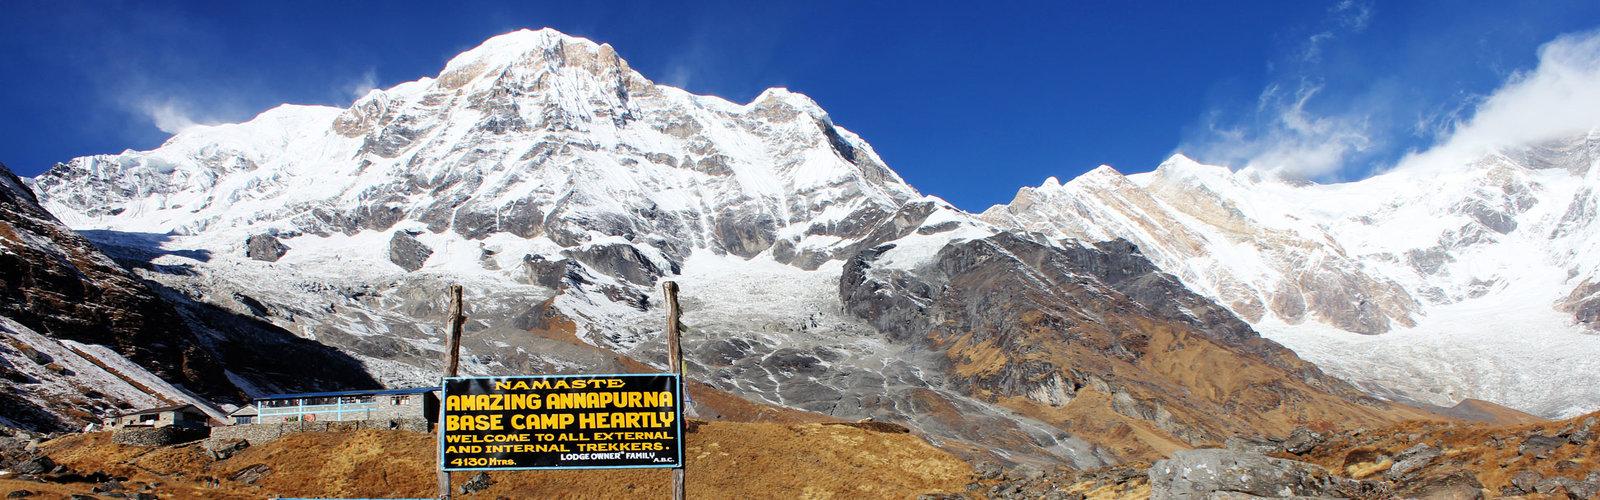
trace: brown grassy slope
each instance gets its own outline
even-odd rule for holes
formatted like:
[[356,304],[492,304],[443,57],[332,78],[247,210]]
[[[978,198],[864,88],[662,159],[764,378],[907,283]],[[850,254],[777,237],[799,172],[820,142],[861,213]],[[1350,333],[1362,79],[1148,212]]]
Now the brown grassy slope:
[[1110,450],[1123,460],[1154,459],[1175,448],[1220,444],[1231,436],[1282,436],[1301,426],[1332,428],[1374,427],[1409,419],[1439,417],[1417,409],[1378,400],[1326,374],[1285,348],[1263,338],[1225,309],[1191,292],[1138,256],[1136,249],[1120,248],[1114,241],[1091,248],[1056,248],[1012,236],[998,235],[945,248],[941,268],[949,282],[922,313],[936,320],[923,332],[929,345],[945,354],[952,384],[977,398],[1001,403]]
[[[1473,474],[1489,493],[1497,494],[1519,473],[1531,471],[1544,478],[1562,477],[1581,480],[1591,473],[1600,472],[1600,412],[1568,420],[1512,425],[1431,421],[1410,421],[1360,432],[1337,435],[1304,457],[1284,457],[1316,463],[1332,471],[1360,479],[1381,475],[1392,466],[1392,461],[1385,459],[1419,443],[1441,448],[1442,456],[1424,468],[1419,480],[1444,477],[1457,473]],[[1587,427],[1592,436],[1582,443],[1567,443],[1553,449],[1542,459],[1534,454],[1522,454],[1519,449],[1530,437],[1567,435]]]
[[[245,450],[227,460],[212,462],[194,445],[150,449],[112,445],[107,433],[80,434],[52,441],[43,447],[51,457],[77,471],[100,471],[128,477],[139,483],[161,482],[158,492],[180,498],[210,498],[280,496],[389,497],[425,497],[435,494],[435,443],[433,435],[413,432],[367,430],[349,433],[303,433]],[[967,464],[910,434],[874,431],[842,425],[709,422],[688,435],[689,495],[695,498],[905,498],[928,492],[957,491],[968,483],[972,470]],[[470,497],[553,498],[624,498],[669,496],[670,474],[667,470],[614,470],[610,471],[492,472],[493,486]],[[229,479],[237,472],[260,464],[273,470],[252,486]],[[32,483],[6,481],[0,487],[51,491]],[[457,487],[472,475],[455,474]],[[220,480],[215,488],[207,488],[208,477]],[[65,490],[86,492],[87,484]]]
[[[1122,332],[1114,333],[1094,322],[1076,323],[1064,336],[1041,324],[1023,355],[964,336],[947,344],[957,376],[983,379],[1004,371],[1006,367],[1028,364],[1068,367],[1116,383],[1109,393],[1094,384],[1085,385],[1065,406],[1053,407],[1023,397],[978,393],[1106,448],[1125,460],[1156,460],[1178,449],[1221,444],[1229,436],[1273,437],[1286,435],[1298,427],[1354,428],[1385,425],[1408,419],[1449,419],[1441,415],[1416,408],[1345,394],[1335,394],[1307,382],[1300,375],[1166,322],[1135,317],[1116,317],[1108,311],[1105,324],[1127,323]],[[1109,346],[1121,343],[1137,355],[1132,360],[1104,355]],[[1289,363],[1305,363],[1295,358],[1286,358]]]
[[1497,425],[1511,425],[1539,423],[1549,421],[1544,418],[1490,402],[1476,399],[1465,399],[1451,407],[1443,407],[1419,405],[1423,409],[1448,417],[1465,421]]

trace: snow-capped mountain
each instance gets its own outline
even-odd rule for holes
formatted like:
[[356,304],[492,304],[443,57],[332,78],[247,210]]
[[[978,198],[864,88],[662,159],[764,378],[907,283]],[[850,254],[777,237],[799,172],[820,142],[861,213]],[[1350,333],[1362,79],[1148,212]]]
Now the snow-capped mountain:
[[[49,214],[22,182],[0,163],[0,315],[0,425],[45,430],[72,430],[106,415],[135,408],[192,401],[219,420],[224,416],[211,403],[239,403],[245,389],[254,391],[377,385],[348,356],[259,322],[223,314],[140,279]],[[317,363],[318,373],[292,373],[302,363]]]
[[[1158,455],[1161,450],[1243,434],[1281,434],[1308,420],[1377,423],[1417,413],[1366,396],[1257,334],[1233,314],[1160,272],[1129,245],[1042,238],[999,227],[908,187],[861,138],[838,126],[810,98],[775,88],[742,105],[653,83],[636,73],[608,46],[542,29],[501,35],[450,60],[438,76],[374,91],[347,109],[283,105],[242,124],[189,128],[155,150],[74,159],[30,181],[43,205],[171,293],[226,315],[263,321],[357,358],[366,372],[390,385],[431,383],[439,363],[445,284],[466,285],[469,321],[463,343],[464,371],[478,374],[630,370],[664,363],[659,281],[676,279],[683,289],[690,377],[756,401],[836,415],[905,422],[951,450],[1007,462],[1062,461],[1083,466]],[[1206,374],[1230,366],[1227,377]]]
[[1105,166],[1063,184],[1052,178],[1039,187],[1023,188],[1012,203],[991,208],[981,217],[998,225],[1065,238],[1095,241],[1123,237],[1189,287],[1224,304],[1263,333],[1336,374],[1376,392],[1433,404],[1452,404],[1464,398],[1480,398],[1551,416],[1577,414],[1600,406],[1600,336],[1583,334],[1596,328],[1596,273],[1600,268],[1594,191],[1600,187],[1600,132],[1567,140],[1504,151],[1449,170],[1396,169],[1361,181],[1327,185],[1286,180],[1259,172],[1204,165],[1177,154],[1152,172],[1125,176]]

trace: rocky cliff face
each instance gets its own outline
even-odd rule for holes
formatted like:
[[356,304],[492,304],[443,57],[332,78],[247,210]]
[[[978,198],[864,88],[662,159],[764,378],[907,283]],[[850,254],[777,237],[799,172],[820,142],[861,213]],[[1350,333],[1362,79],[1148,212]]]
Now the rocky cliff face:
[[[141,279],[45,211],[22,181],[0,164],[0,280],[4,285],[0,303],[0,328],[5,334],[0,350],[0,368],[10,401],[0,413],[0,423],[49,430],[77,427],[110,413],[159,404],[183,401],[239,402],[246,394],[240,385],[256,390],[315,387],[320,385],[373,384],[358,365],[337,362],[342,356],[280,332],[264,331],[244,320],[210,312],[206,306],[165,292]],[[329,361],[323,374],[302,374],[286,369],[291,363]]]
[[159,378],[205,394],[225,397],[235,390],[223,374],[222,366],[185,325],[177,311],[143,283],[100,252],[86,240],[58,222],[38,204],[32,192],[13,174],[0,164],[0,284],[0,316],[8,320],[5,351],[24,360],[21,364],[5,363],[9,396],[23,396],[0,412],[0,419],[36,428],[56,428],[81,423],[87,415],[149,400],[144,394],[114,396],[113,389],[81,385],[68,405],[34,389],[43,387],[28,365],[45,366],[51,378],[76,376],[66,360],[56,361],[61,351],[84,344],[103,346],[119,358],[131,362]]
[[504,34],[452,59],[438,76],[372,92],[346,109],[284,106],[244,123],[186,130],[156,150],[73,159],[32,180],[44,204],[121,258],[143,262],[141,275],[192,303],[191,319],[243,318],[349,354],[372,376],[390,385],[429,383],[437,372],[447,283],[465,284],[468,304],[463,371],[484,374],[660,369],[664,364],[659,281],[674,279],[682,286],[690,376],[749,399],[844,417],[902,421],[954,451],[999,461],[1102,464],[1306,418],[1370,423],[1395,418],[1405,412],[1363,396],[1261,337],[1229,311],[1161,274],[1129,243],[1090,244],[1011,233],[907,187],[860,138],[838,126],[810,98],[775,88],[742,105],[654,84],[631,69],[609,46],[546,31]]

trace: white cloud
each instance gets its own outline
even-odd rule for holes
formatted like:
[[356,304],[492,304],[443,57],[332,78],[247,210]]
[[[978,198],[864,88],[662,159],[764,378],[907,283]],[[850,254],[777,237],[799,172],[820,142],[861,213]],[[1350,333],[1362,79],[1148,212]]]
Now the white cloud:
[[173,100],[143,99],[137,106],[139,111],[145,115],[159,130],[171,134],[176,134],[186,129],[199,125],[210,124],[193,118],[187,107]]
[[377,81],[375,71],[369,68],[357,79],[347,84],[343,89],[346,96],[352,99],[358,99],[366,95],[377,88]]
[[1440,141],[1427,151],[1406,155],[1395,168],[1451,168],[1499,148],[1528,144],[1574,136],[1600,127],[1600,30],[1561,36],[1539,48],[1539,64],[1531,70],[1514,74],[1501,86],[1479,102],[1468,119],[1455,121]]

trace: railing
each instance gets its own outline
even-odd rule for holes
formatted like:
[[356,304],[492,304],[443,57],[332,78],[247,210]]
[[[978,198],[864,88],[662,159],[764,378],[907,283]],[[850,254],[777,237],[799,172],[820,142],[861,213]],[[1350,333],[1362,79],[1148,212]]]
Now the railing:
[[[302,400],[298,405],[288,406],[268,407],[257,403],[258,421],[264,421],[268,417],[282,417],[286,418],[298,416],[302,421],[306,415],[317,415],[316,420],[331,420],[335,421],[354,420],[365,420],[370,419],[373,411],[379,409],[380,405],[376,402],[356,402],[346,403],[342,401],[335,404],[327,404],[305,405]],[[331,414],[331,417],[321,416]]]

